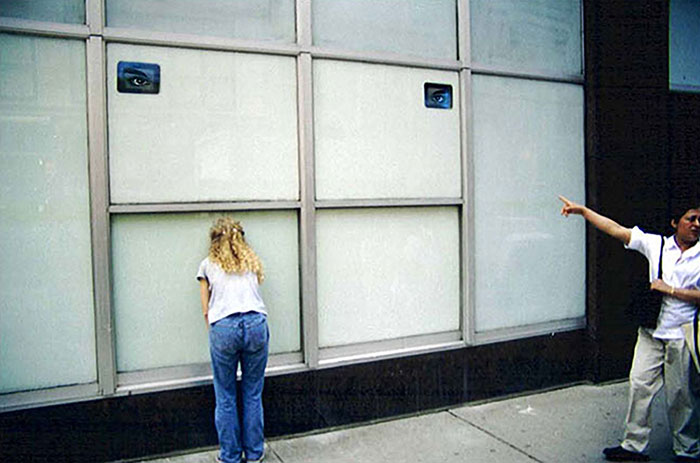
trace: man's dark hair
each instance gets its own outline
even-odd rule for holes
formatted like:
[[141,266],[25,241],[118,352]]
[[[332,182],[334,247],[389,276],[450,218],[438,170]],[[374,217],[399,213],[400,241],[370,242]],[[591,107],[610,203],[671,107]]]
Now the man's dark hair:
[[696,203],[692,203],[688,201],[688,202],[679,203],[671,208],[670,215],[671,213],[671,219],[677,223],[679,223],[681,218],[684,216],[687,211],[692,209],[696,209],[700,210],[700,205],[691,205]]

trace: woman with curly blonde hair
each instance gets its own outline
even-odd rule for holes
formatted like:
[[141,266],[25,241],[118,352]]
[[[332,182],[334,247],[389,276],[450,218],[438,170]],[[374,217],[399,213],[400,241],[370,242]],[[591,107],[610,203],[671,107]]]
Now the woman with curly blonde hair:
[[[264,433],[262,399],[264,376],[268,355],[269,332],[267,322],[267,312],[259,291],[259,285],[264,279],[263,269],[259,258],[246,241],[243,227],[229,216],[217,219],[209,231],[210,241],[209,255],[200,263],[197,278],[200,282],[201,302],[205,320],[209,329],[209,339],[216,403],[215,420],[220,446],[219,460],[225,463],[260,462],[264,457]],[[238,420],[236,380],[239,363],[242,374],[241,387],[242,423]]]

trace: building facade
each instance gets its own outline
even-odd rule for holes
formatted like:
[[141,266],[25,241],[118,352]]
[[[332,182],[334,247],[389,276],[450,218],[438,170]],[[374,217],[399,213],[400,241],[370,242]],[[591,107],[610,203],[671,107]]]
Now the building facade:
[[206,328],[201,318],[195,272],[207,249],[207,229],[216,215],[231,214],[240,219],[267,269],[263,293],[270,314],[271,350],[265,393],[267,435],[274,436],[427,410],[464,402],[576,382],[619,378],[624,375],[634,334],[621,309],[630,296],[627,286],[644,268],[618,246],[587,232],[583,222],[559,218],[558,193],[582,200],[619,219],[662,229],[669,203],[695,185],[687,160],[697,145],[693,125],[698,95],[673,93],[668,84],[668,3],[645,2],[478,0],[301,0],[199,1],[66,0],[0,3],[0,223],[2,263],[0,329],[0,455],[16,459],[113,460],[216,445]]

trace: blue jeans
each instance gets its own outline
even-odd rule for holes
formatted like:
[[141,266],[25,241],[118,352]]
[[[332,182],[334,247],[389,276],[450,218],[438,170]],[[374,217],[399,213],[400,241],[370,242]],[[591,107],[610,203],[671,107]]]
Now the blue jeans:
[[[209,337],[216,405],[215,412],[215,424],[217,429],[220,447],[220,459],[226,463],[241,463],[243,451],[248,460],[260,459],[263,455],[264,443],[264,429],[262,399],[264,376],[268,355],[269,332],[266,315],[254,312],[232,314],[210,326]],[[242,419],[242,427],[239,421],[237,404],[236,377],[239,361],[242,373],[241,389]]]

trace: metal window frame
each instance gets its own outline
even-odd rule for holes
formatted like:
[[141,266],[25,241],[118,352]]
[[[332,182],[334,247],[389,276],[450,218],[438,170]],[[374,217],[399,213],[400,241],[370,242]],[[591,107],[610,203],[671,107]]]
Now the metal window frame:
[[397,338],[370,342],[357,343],[341,346],[323,347],[319,349],[319,367],[332,367],[405,356],[462,348],[464,344],[461,330],[440,333],[435,333]]
[[73,38],[86,39],[90,34],[89,26],[85,25],[46,22],[4,17],[0,17],[0,32],[14,32],[37,36],[45,36],[61,38]]
[[[312,42],[312,23],[311,0],[295,0],[296,43],[277,43],[107,27],[105,21],[105,0],[86,0],[86,25],[64,24],[0,17],[0,32],[85,40],[86,46],[88,145],[92,251],[98,381],[94,383],[4,394],[0,395],[0,412],[64,403],[196,386],[211,383],[210,364],[196,364],[131,372],[117,372],[111,287],[111,252],[110,229],[111,217],[122,214],[145,214],[232,211],[296,210],[298,214],[301,330],[302,347],[300,352],[271,355],[266,375],[277,375],[460,348],[584,328],[587,320],[583,317],[483,332],[475,331],[474,274],[474,181],[471,101],[472,75],[479,74],[584,85],[584,75],[558,74],[546,71],[499,68],[471,62],[470,0],[456,0],[458,55],[454,60],[423,58],[383,52],[365,52],[317,47]],[[118,43],[291,56],[297,63],[297,127],[300,196],[298,201],[248,201],[112,204],[109,199],[109,174],[107,132],[106,45]],[[462,173],[461,198],[407,198],[344,200],[315,200],[313,112],[313,62],[316,58],[451,71],[458,73],[460,90],[459,108],[460,158]],[[319,348],[318,327],[316,249],[316,211],[324,209],[406,207],[437,207],[452,206],[458,208],[460,243],[460,330],[343,346]],[[581,57],[583,71],[584,47],[582,26]],[[581,20],[583,26],[583,5],[581,1]]]
[[475,343],[481,345],[543,335],[554,335],[561,332],[576,330],[582,329],[586,327],[586,316],[578,317],[515,327],[497,329],[480,332],[475,333]]
[[102,37],[90,36],[87,40],[88,152],[91,218],[93,273],[93,286],[95,310],[95,322],[98,381],[101,394],[107,396],[114,393],[116,386],[116,352],[113,331],[111,288],[111,248],[109,206],[109,176],[108,167],[105,47]]
[[64,386],[11,393],[0,395],[0,413],[29,409],[61,404],[83,402],[102,398],[97,382],[88,384]]

